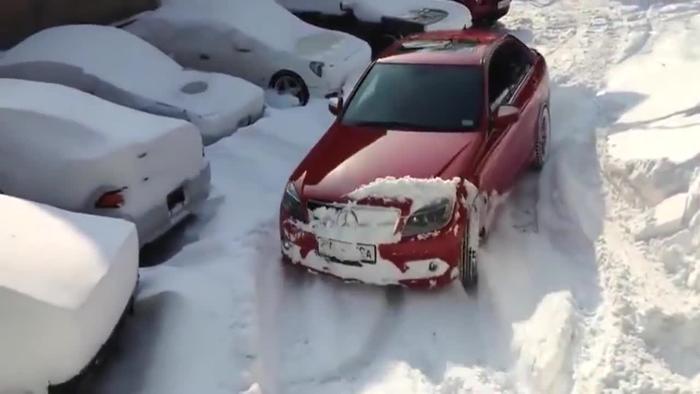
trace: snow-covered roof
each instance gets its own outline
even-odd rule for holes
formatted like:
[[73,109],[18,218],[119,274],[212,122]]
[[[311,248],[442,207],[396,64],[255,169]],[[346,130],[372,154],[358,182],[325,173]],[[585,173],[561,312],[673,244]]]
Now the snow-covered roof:
[[130,264],[130,262],[114,260],[128,238],[135,235],[134,224],[122,220],[69,212],[52,207],[7,196],[0,195],[0,217],[2,221],[0,228],[0,288],[4,288],[45,303],[68,309],[76,308],[83,304],[94,289],[110,270],[112,264]]
[[[202,116],[240,112],[241,108],[248,107],[250,101],[262,101],[262,90],[245,80],[226,75],[185,69],[158,49],[140,38],[126,31],[114,27],[89,25],[68,25],[46,29],[31,36],[7,52],[0,60],[1,75],[51,82],[64,83],[65,78],[79,78],[59,69],[43,68],[29,71],[16,68],[23,65],[48,63],[73,66],[90,76],[97,77],[101,82],[120,89],[133,97],[121,97],[117,102],[137,108],[163,103],[178,109],[185,109]],[[193,82],[205,89],[195,94],[187,93],[182,89]],[[104,90],[104,86],[86,87],[87,82],[68,85],[85,90]]]
[[154,11],[144,13],[142,17],[146,18],[151,17],[160,18],[181,25],[205,25],[210,28],[216,28],[223,31],[229,31],[239,32],[263,42],[269,46],[284,50],[292,50],[295,46],[298,39],[324,30],[306,23],[299,19],[273,0],[162,0],[161,7]]
[[194,127],[184,121],[145,113],[111,103],[94,96],[62,85],[11,79],[0,79],[0,115],[10,113],[29,115],[20,117],[8,116],[2,118],[7,132],[17,133],[32,127],[31,116],[44,119],[48,117],[55,119],[55,128],[44,132],[65,137],[80,135],[85,143],[94,142],[96,146],[118,143],[127,144],[149,141],[161,135],[165,135],[174,129]]

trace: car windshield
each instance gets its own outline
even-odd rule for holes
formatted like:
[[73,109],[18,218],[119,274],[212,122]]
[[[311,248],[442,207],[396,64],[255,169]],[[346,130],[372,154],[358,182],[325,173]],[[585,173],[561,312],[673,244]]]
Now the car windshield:
[[483,77],[481,69],[475,66],[377,63],[369,72],[348,104],[341,120],[344,125],[373,126],[421,131],[472,131],[478,128],[483,106]]

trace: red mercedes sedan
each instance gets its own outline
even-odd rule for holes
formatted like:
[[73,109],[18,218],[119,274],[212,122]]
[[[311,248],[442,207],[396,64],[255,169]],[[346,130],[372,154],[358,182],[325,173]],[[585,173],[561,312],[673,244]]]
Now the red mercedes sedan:
[[549,152],[550,137],[549,84],[547,67],[544,57],[511,35],[470,29],[418,34],[396,43],[368,68],[345,103],[339,98],[328,107],[338,117],[293,173],[285,190],[280,209],[280,231],[283,260],[315,272],[328,274],[347,280],[379,285],[399,285],[424,288],[440,287],[458,278],[467,290],[477,284],[478,247],[488,230],[499,195],[507,193],[525,170],[542,168]]
[[508,13],[510,6],[511,0],[453,0],[464,4],[470,11],[472,15],[472,20],[475,25],[484,26],[491,25]]

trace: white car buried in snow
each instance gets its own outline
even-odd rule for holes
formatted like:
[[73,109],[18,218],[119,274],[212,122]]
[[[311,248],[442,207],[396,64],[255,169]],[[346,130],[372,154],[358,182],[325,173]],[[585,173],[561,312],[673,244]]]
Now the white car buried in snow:
[[276,1],[307,22],[325,28],[342,30],[362,38],[371,44],[376,54],[402,36],[428,31],[445,30],[458,30],[471,26],[471,14],[468,8],[462,4],[449,0],[278,0]]
[[264,101],[262,89],[246,81],[226,75],[185,69],[156,48],[136,36],[115,27],[84,25],[72,25],[46,29],[31,36],[7,52],[0,60],[0,77],[24,79],[62,84],[87,92],[116,103],[146,112],[187,120],[195,124],[202,132],[204,143],[209,144],[234,132],[237,128],[251,123],[262,116]]
[[184,66],[202,70],[221,72],[244,78],[261,86],[275,88],[280,94],[291,94],[297,97],[302,105],[307,103],[310,96],[328,96],[338,93],[346,83],[361,73],[370,62],[371,50],[367,43],[346,33],[322,29],[303,22],[273,0],[163,0],[159,9],[141,14],[124,24],[124,28],[150,42],[172,56]]
[[0,156],[0,192],[74,211],[128,219],[137,225],[141,245],[153,241],[187,216],[208,197],[210,185],[210,166],[203,156],[201,138],[195,126],[182,120],[148,114],[114,104],[65,86],[21,80],[0,79]]
[[137,283],[138,257],[138,245],[137,234],[133,224],[126,221],[64,211],[56,208],[11,197],[0,195],[0,299],[0,393],[45,392],[48,385],[62,384],[72,380],[91,364],[101,360],[100,351],[112,336],[129,307]]

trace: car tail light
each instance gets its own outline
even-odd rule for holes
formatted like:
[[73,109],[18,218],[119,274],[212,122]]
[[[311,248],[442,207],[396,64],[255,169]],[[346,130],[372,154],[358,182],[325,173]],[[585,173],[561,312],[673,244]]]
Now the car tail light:
[[124,197],[122,193],[124,189],[119,189],[121,190],[116,190],[107,192],[101,195],[95,204],[95,208],[116,209],[121,207],[124,205],[125,201]]

